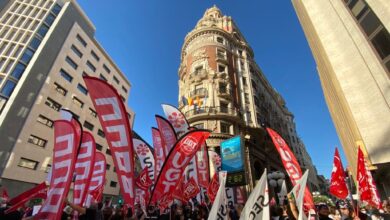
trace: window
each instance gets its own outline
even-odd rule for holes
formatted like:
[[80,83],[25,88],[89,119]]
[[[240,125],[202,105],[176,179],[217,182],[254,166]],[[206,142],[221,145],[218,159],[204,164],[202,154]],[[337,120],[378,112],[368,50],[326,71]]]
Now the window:
[[199,123],[192,126],[195,127],[198,129],[204,129],[204,123]]
[[44,125],[45,125],[50,128],[52,128],[54,123],[53,121],[46,117],[42,115],[39,115],[37,119],[37,123],[38,122]]
[[221,49],[217,48],[217,58],[224,59],[226,59],[226,51],[225,51]]
[[113,79],[115,83],[119,84],[119,80],[114,76],[113,75]]
[[221,37],[217,37],[217,39],[216,39],[218,43],[219,43],[223,44],[224,43],[224,39]]
[[50,98],[47,98],[47,100],[45,102],[46,105],[55,110],[58,111],[61,109],[61,105]]
[[79,57],[81,58],[83,55],[78,48],[74,45],[72,45],[71,48],[74,53]]
[[230,124],[222,122],[220,124],[221,133],[230,133]]
[[50,27],[52,25],[55,19],[55,16],[50,13],[49,13],[45,20],[45,23],[49,25]]
[[26,65],[22,63],[18,62],[18,63],[12,72],[11,75],[12,76],[17,79],[21,79],[20,78],[22,75],[26,67]]
[[218,72],[221,73],[226,73],[226,66],[224,65],[218,64]]
[[60,94],[64,96],[66,96],[67,92],[68,91],[57,83],[54,83],[55,90]]
[[21,61],[26,64],[28,64],[34,54],[34,51],[30,50],[32,49],[27,48],[21,58]]
[[198,75],[201,74],[202,70],[203,70],[203,66],[201,65],[196,67],[195,67],[194,71],[194,75]]
[[69,82],[72,82],[73,78],[70,74],[68,74],[65,70],[61,69],[60,72],[61,76],[66,80]]
[[220,102],[220,112],[224,113],[228,113],[228,103],[222,102]]
[[86,41],[79,35],[77,35],[76,38],[85,48],[87,45]]
[[106,170],[109,170],[111,166],[110,164],[106,164]]
[[94,125],[87,121],[85,121],[83,125],[83,126],[89,130],[93,131],[94,127]]
[[381,25],[381,23],[377,16],[371,11],[369,11],[366,16],[362,19],[360,23],[362,28],[363,28],[364,32],[369,36]]
[[47,25],[43,24],[42,24],[37,33],[43,38],[46,34],[48,31],[49,27]]
[[76,70],[78,66],[71,58],[67,56],[66,58],[66,62],[72,67],[74,67],[72,68]]
[[110,182],[110,187],[116,188],[115,187],[117,186],[117,182],[113,181]]
[[51,13],[55,13],[53,14],[58,15],[61,10],[61,6],[57,4],[55,4],[52,9],[51,11],[53,12]]
[[372,40],[373,45],[377,51],[379,55],[382,59],[389,57],[390,53],[390,35],[388,31],[384,28],[379,32],[378,32],[374,38]]
[[222,93],[227,93],[227,87],[225,83],[221,83],[220,81],[219,86],[219,92]]
[[44,148],[46,146],[47,140],[45,140],[39,137],[33,135],[29,135],[31,136],[28,139],[28,143],[31,143],[40,147]]
[[107,79],[104,75],[100,74],[99,77],[101,79],[105,81],[107,81]]
[[94,72],[96,71],[96,67],[89,61],[86,62],[88,63],[86,63],[89,68]]
[[98,61],[100,60],[99,56],[92,50],[91,51],[92,58],[93,56],[95,60]]
[[29,47],[35,50],[38,48],[41,42],[41,40],[36,37],[34,37],[31,42],[30,41]]
[[102,137],[103,138],[105,138],[105,134],[104,131],[103,131],[100,129],[98,129],[98,135]]
[[111,155],[111,153],[110,149],[106,149],[106,153],[107,155]]
[[123,86],[122,85],[122,90],[126,93],[129,91]]
[[21,167],[30,169],[35,170],[36,170],[39,162],[33,160],[27,159],[22,157],[19,161],[18,166]]
[[103,147],[103,146],[97,143],[96,144],[96,149],[100,151],[102,151]]
[[106,72],[109,73],[111,72],[109,68],[104,64],[103,63],[103,67]]
[[96,118],[97,116],[96,110],[95,112],[93,109],[89,108],[89,114],[94,117]]
[[73,96],[72,99],[73,104],[74,104],[79,107],[82,108],[83,108],[84,103],[75,96]]
[[123,102],[126,102],[126,100],[124,96],[120,95],[121,98]]
[[88,94],[88,90],[83,86],[80,84],[79,83],[77,87],[79,91],[86,95]]
[[250,103],[249,94],[247,93],[244,94],[245,102],[247,104],[249,104]]
[[2,90],[1,89],[1,94],[7,97],[9,97],[12,93],[16,85],[16,83],[12,81],[8,80],[7,81]]

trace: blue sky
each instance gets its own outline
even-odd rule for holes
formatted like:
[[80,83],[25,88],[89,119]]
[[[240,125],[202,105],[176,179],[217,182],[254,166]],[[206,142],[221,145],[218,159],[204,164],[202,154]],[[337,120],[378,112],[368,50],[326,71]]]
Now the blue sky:
[[320,174],[330,177],[332,167],[334,148],[341,145],[329,114],[323,95],[314,60],[294,10],[290,1],[252,1],[248,0],[242,1],[225,0],[215,1],[197,0],[149,0],[145,1],[125,0],[78,0],[79,3],[96,27],[96,37],[108,53],[127,76],[132,84],[128,105],[136,112],[134,129],[146,140],[151,140],[151,127],[156,125],[154,114],[163,114],[160,103],[178,104],[178,78],[177,71],[179,66],[181,48],[187,33],[193,29],[197,22],[203,15],[205,10],[215,4],[221,9],[223,13],[233,18],[254,51],[256,61],[261,68],[272,85],[285,99],[290,110],[294,114],[298,133],[306,145],[308,151]]

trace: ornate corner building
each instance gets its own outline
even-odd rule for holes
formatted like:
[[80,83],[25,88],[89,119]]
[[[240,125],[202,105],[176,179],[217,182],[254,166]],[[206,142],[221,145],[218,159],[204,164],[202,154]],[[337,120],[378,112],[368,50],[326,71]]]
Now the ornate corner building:
[[248,182],[253,184],[255,180],[259,179],[264,169],[273,170],[284,170],[281,160],[263,126],[268,126],[276,130],[289,144],[296,155],[302,167],[311,170],[314,175],[309,181],[313,190],[318,188],[316,172],[307,153],[296,132],[293,114],[287,108],[284,100],[272,87],[254,60],[254,53],[235,23],[231,17],[223,15],[218,7],[214,6],[208,9],[192,31],[187,34],[181,53],[181,62],[178,73],[179,77],[179,108],[185,115],[192,126],[212,130],[212,134],[207,142],[209,148],[220,154],[220,142],[237,135],[245,136],[245,153]]

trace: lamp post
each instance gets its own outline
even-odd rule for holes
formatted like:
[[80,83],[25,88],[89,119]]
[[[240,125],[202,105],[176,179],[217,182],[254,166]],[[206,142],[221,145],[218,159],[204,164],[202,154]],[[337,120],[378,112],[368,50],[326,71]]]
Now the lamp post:
[[283,184],[285,178],[285,174],[283,172],[279,171],[272,171],[274,172],[270,172],[267,176],[269,183],[270,187],[274,188],[273,189],[274,194],[277,204],[281,204],[279,202],[279,197],[278,199],[277,192],[278,188],[282,188],[281,187]]

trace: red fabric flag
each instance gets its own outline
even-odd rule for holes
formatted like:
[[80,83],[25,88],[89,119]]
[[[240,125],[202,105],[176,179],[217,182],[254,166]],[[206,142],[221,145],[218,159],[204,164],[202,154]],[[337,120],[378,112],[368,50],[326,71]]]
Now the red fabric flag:
[[185,201],[189,201],[189,200],[197,195],[200,191],[199,187],[195,180],[191,177],[187,183],[184,186],[183,192],[182,192],[185,199]]
[[123,197],[125,204],[129,207],[133,207],[135,198],[134,179],[135,179],[134,170],[133,144],[131,136],[132,132],[127,114],[126,109],[122,101],[115,88],[104,81],[94,77],[83,76],[84,80],[97,113],[111,151],[121,189],[121,194]]
[[210,181],[209,167],[209,163],[208,154],[206,143],[204,143],[199,150],[196,155],[197,167],[198,184],[202,187],[207,188]]
[[159,175],[165,160],[166,156],[164,152],[163,146],[161,140],[161,136],[160,131],[156,128],[152,128],[152,137],[154,149],[155,167],[155,180]]
[[171,193],[167,193],[163,195],[162,195],[160,199],[159,198],[158,206],[160,210],[160,213],[164,213],[164,210],[170,206],[173,202],[173,198]]
[[8,202],[12,205],[9,209],[8,208],[5,212],[5,214],[7,214],[16,210],[21,207],[28,201],[34,198],[38,198],[36,197],[44,192],[48,193],[47,192],[47,187],[45,182],[41,182],[43,183],[39,184],[33,188],[24,192],[13,198]]
[[[293,185],[295,186],[297,182],[302,176],[302,172],[298,162],[296,158],[285,141],[284,140],[279,134],[270,128],[266,128],[267,131],[270,136],[271,137],[274,144],[281,157],[284,166],[288,174]],[[315,209],[314,202],[311,194],[307,186],[306,186],[305,190],[304,199],[304,206],[306,210]]]
[[219,188],[219,183],[218,172],[215,172],[213,177],[207,189],[207,194],[211,202],[214,202],[215,198]]
[[74,171],[76,160],[78,144],[76,141],[77,134],[74,125],[67,121],[63,120],[59,120],[54,122],[54,131],[55,135],[54,139],[53,166],[50,186],[47,197],[42,207],[36,216],[37,219],[49,219],[56,220],[61,219],[62,211],[64,207],[64,199],[67,195],[69,191]]
[[[73,203],[80,206],[84,204],[87,194],[93,171],[93,167],[95,160],[95,150],[96,148],[95,141],[92,134],[88,132],[84,131],[82,135],[82,139],[75,167],[75,173],[76,175],[74,183],[73,199]],[[78,214],[76,210],[73,214],[74,218],[72,219],[78,219]]]
[[7,190],[4,188],[3,187],[2,193],[2,197],[4,201],[8,201],[9,200],[9,196]]
[[236,203],[239,204],[245,204],[245,200],[244,193],[241,187],[236,187]]
[[184,136],[178,140],[174,147],[168,156],[159,176],[158,176],[149,204],[152,200],[154,202],[159,199],[165,194],[172,196],[172,192],[176,187],[183,173],[185,168],[201,146],[211,133],[204,130],[198,130],[189,132]]
[[184,197],[183,193],[184,189],[184,178],[185,180],[184,176],[182,176],[178,184],[177,185],[176,189],[173,191],[172,196],[172,197],[181,201],[184,203],[187,202]]
[[372,198],[369,202],[370,205],[377,208],[378,209],[382,208],[382,206],[378,191],[376,185],[376,184],[372,176],[371,172],[368,168],[367,164],[366,162],[366,167],[368,182],[369,183],[372,196]]
[[95,161],[94,163],[92,175],[88,190],[88,195],[90,195],[85,203],[88,208],[90,206],[92,201],[90,200],[93,198],[89,197],[93,194],[95,196],[91,196],[95,199],[96,202],[99,198],[98,196],[99,192],[104,190],[105,179],[106,169],[106,159],[104,154],[100,152],[95,152]]
[[372,198],[372,195],[370,187],[368,180],[367,173],[364,156],[360,147],[359,145],[358,154],[357,174],[358,186],[358,188],[360,196],[360,200],[370,202]]
[[145,167],[136,179],[135,182],[138,187],[143,190],[147,191],[149,188],[153,183],[148,174],[148,170],[147,167]]
[[168,155],[175,143],[176,143],[177,139],[175,131],[170,122],[161,116],[157,115],[155,116],[156,120],[161,137],[161,140],[165,155]]
[[333,166],[331,177],[330,189],[329,189],[331,194],[341,199],[347,199],[345,198],[349,195],[348,190],[345,180],[344,170],[342,164],[339,153],[337,148],[336,147],[335,152]]

